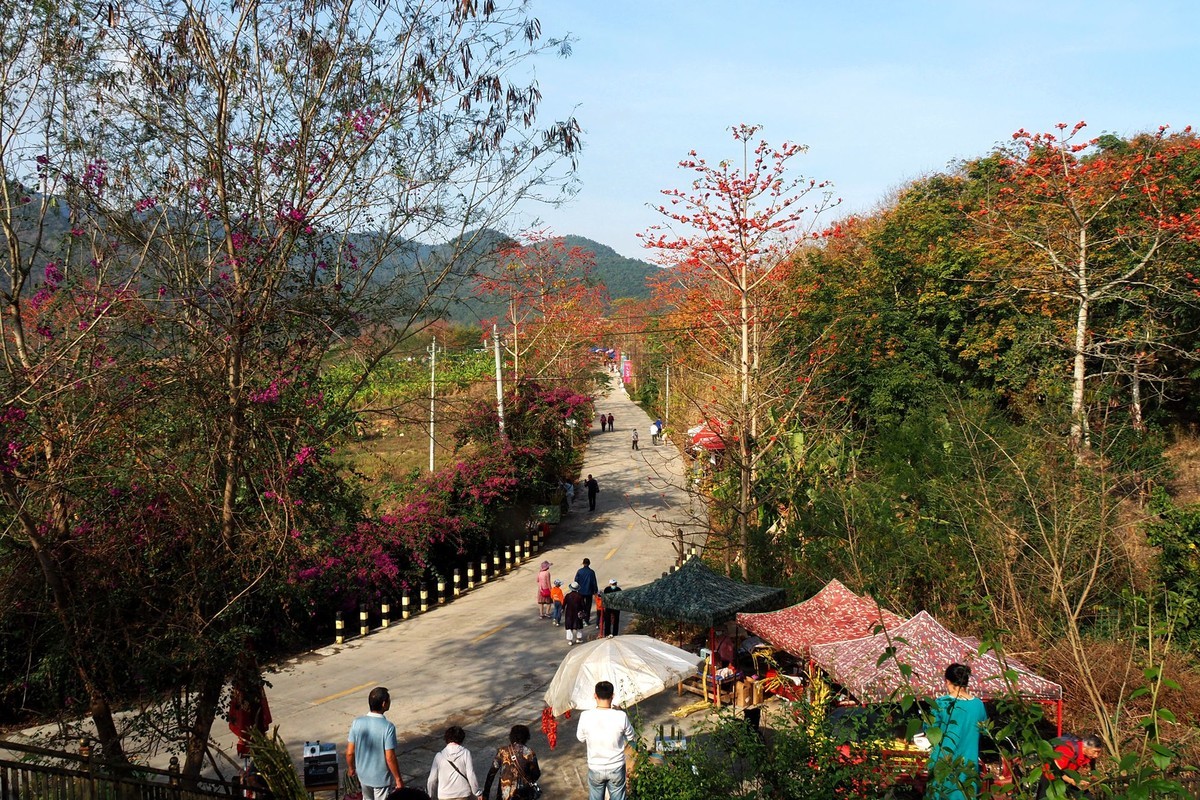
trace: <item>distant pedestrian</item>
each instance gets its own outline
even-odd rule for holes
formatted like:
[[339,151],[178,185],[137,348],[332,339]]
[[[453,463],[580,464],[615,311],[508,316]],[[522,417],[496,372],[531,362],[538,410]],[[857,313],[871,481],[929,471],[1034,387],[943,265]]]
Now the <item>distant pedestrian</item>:
[[[618,635],[620,612],[609,607],[608,603],[605,602],[603,617],[603,624],[602,635],[606,637]],[[622,591],[618,584],[618,580],[614,578],[609,580],[608,586],[603,591],[603,595],[610,595]]]
[[600,490],[598,483],[591,474],[588,474],[585,484],[589,505],[589,511],[595,511],[596,507],[596,498]]
[[433,800],[472,800],[483,796],[478,784],[470,752],[462,744],[465,739],[465,731],[459,726],[451,726],[445,731],[444,738],[446,745],[444,749],[435,755],[427,782],[427,792]]
[[585,624],[590,624],[593,598],[599,591],[596,573],[590,566],[590,559],[584,557],[581,568],[577,571],[574,581],[583,600],[583,616]]
[[639,434],[636,428],[632,432],[631,440],[632,446],[632,450],[637,451],[639,448]]
[[369,713],[354,720],[350,728],[346,753],[347,775],[351,778],[358,778],[363,794],[363,800],[385,800],[394,789],[401,789],[404,785],[399,770],[396,754],[396,727],[384,716],[390,707],[390,695],[386,687],[376,687],[370,693],[368,699]]
[[553,581],[551,590],[551,598],[553,606],[553,617],[555,626],[560,626],[562,621],[564,593],[562,589],[562,581],[557,579]]
[[656,422],[652,422],[649,429],[652,445],[658,445],[658,436],[659,424]]
[[615,431],[615,427],[614,416],[611,412],[607,416],[607,423],[609,431]]
[[656,419],[653,425],[654,433],[653,442],[656,446],[662,443],[664,431],[664,425],[661,419]]
[[539,619],[550,619],[551,599],[551,577],[550,572],[551,562],[544,560],[541,564],[537,579],[537,603],[539,607]]
[[579,592],[579,584],[572,582],[563,602],[563,623],[565,627],[566,637],[569,646],[583,641],[584,614],[583,605],[583,599]]
[[600,420],[601,428],[602,432],[605,432],[607,427],[607,418],[604,414],[600,414]]

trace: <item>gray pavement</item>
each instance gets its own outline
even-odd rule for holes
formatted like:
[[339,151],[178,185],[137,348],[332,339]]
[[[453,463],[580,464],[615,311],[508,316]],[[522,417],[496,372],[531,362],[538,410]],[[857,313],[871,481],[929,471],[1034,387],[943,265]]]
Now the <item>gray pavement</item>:
[[[552,752],[540,730],[542,695],[568,648],[563,630],[539,619],[535,596],[537,566],[544,558],[553,562],[552,575],[567,584],[587,556],[602,586],[615,576],[626,589],[652,581],[675,562],[673,532],[678,526],[692,531],[704,510],[693,507],[683,489],[682,456],[673,444],[651,445],[648,416],[626,396],[614,377],[609,392],[597,398],[597,412],[614,414],[616,431],[601,434],[598,423],[592,429],[581,476],[594,474],[601,486],[596,513],[590,513],[583,493],[539,554],[501,578],[478,587],[446,605],[340,646],[330,646],[276,666],[268,696],[275,722],[298,762],[304,741],[337,741],[340,755],[351,720],[367,710],[366,695],[376,685],[388,686],[394,699],[388,717],[396,724],[400,742],[399,761],[405,780],[423,787],[433,755],[442,747],[441,733],[451,724],[463,725],[481,782],[497,747],[506,744],[511,725],[529,724],[543,768],[542,784],[547,798],[586,798],[584,754],[574,735],[576,718],[560,720],[558,748]],[[675,707],[696,699],[668,692],[640,705],[648,728]],[[219,722],[218,741],[232,751],[233,739]],[[639,452],[631,450],[631,431],[636,424],[641,437]]]
[[[592,473],[602,486],[595,513],[588,512],[586,495],[580,494],[541,552],[501,578],[490,580],[447,604],[338,645],[332,645],[268,667],[268,698],[274,721],[299,767],[305,741],[336,742],[344,775],[345,738],[353,718],[366,712],[369,689],[382,684],[390,689],[393,703],[388,716],[398,728],[400,767],[406,782],[424,787],[432,757],[443,746],[442,733],[452,723],[464,727],[481,784],[497,748],[507,743],[507,732],[513,724],[528,724],[534,735],[531,743],[543,766],[542,784],[547,800],[587,797],[584,752],[574,735],[578,716],[559,721],[558,748],[552,751],[540,729],[542,697],[568,647],[563,629],[537,617],[536,574],[543,558],[553,562],[552,575],[568,583],[588,556],[602,586],[614,577],[627,589],[659,578],[675,561],[674,531],[679,527],[696,536],[704,515],[683,490],[683,456],[671,443],[650,444],[649,417],[627,397],[614,375],[608,391],[597,398],[597,413],[614,414],[616,431],[601,434],[598,422],[593,426],[580,478]],[[670,711],[697,698],[669,691],[641,703],[637,711],[648,737],[657,723],[690,725],[671,718]],[[215,742],[228,753],[234,752],[235,739],[220,719],[213,729]],[[639,451],[631,450],[631,431],[636,424],[641,438]],[[150,759],[150,766],[165,767],[169,753]],[[53,725],[24,734],[50,734]],[[632,621],[622,614],[623,631]]]

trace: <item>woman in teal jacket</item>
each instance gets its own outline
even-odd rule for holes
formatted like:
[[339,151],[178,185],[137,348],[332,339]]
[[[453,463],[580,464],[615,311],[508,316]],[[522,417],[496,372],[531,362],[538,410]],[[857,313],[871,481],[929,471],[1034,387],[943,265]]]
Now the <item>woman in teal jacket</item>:
[[972,695],[968,688],[971,671],[969,666],[953,662],[945,669],[946,694],[935,699],[933,727],[926,729],[933,743],[928,766],[930,777],[925,796],[939,800],[966,800],[979,795],[979,751],[980,729],[987,719],[987,714],[982,700]]

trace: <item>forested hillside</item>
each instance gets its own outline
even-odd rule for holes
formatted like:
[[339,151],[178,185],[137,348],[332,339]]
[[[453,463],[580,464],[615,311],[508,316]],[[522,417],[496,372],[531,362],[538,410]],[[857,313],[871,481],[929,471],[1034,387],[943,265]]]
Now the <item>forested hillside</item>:
[[[661,270],[646,262],[624,257],[608,246],[581,236],[548,236],[546,242],[583,255],[590,263],[587,280],[591,285],[602,288],[608,301],[627,299],[643,300],[651,296],[647,279]],[[455,322],[469,325],[504,315],[506,301],[476,282],[474,291],[459,291],[454,302],[447,309],[448,318]],[[511,243],[516,241],[493,232],[483,232],[479,240],[489,242],[492,246],[486,261],[491,262],[506,242]],[[439,248],[432,248],[432,253],[436,256]]]
[[[720,421],[725,447],[713,456],[708,490],[727,563],[753,581],[784,581],[800,599],[837,577],[904,615],[927,609],[940,620],[986,639],[995,637],[1068,688],[1070,725],[1100,729],[1113,750],[1134,747],[1145,733],[1126,714],[1151,715],[1160,701],[1182,712],[1189,724],[1154,733],[1189,748],[1198,708],[1188,687],[1200,686],[1192,659],[1200,639],[1200,508],[1176,506],[1170,450],[1186,451],[1197,409],[1195,384],[1200,326],[1200,141],[1190,130],[1088,140],[1080,126],[1037,136],[1021,132],[995,151],[909,185],[873,215],[840,220],[800,218],[783,201],[803,195],[805,184],[776,194],[758,188],[786,185],[788,152],[764,149],[744,172],[697,162],[701,188],[672,219],[702,218],[717,198],[746,197],[746,210],[686,239],[661,242],[676,265],[655,299],[669,314],[648,316],[647,332],[630,345],[641,367],[638,390],[646,405],[681,422]],[[1164,667],[1185,691],[1170,691],[1160,681]],[[671,409],[664,409],[666,366],[670,365]],[[1129,696],[1149,675],[1151,695]]]

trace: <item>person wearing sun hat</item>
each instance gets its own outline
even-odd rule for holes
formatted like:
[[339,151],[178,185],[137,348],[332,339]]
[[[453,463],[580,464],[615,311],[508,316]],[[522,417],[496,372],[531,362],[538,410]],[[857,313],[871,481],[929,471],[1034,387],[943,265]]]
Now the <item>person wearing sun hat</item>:
[[579,591],[579,583],[571,582],[563,603],[565,632],[568,646],[583,641],[583,628],[585,623],[583,598]]
[[537,602],[539,609],[539,619],[547,619],[551,618],[551,577],[550,572],[551,562],[545,560],[541,563],[539,572],[537,576]]
[[[609,607],[609,603],[605,602],[603,616],[603,626],[601,635],[605,637],[610,637],[618,634],[620,612]],[[608,595],[621,591],[616,578],[611,578],[601,594]]]

